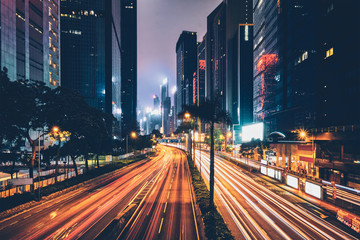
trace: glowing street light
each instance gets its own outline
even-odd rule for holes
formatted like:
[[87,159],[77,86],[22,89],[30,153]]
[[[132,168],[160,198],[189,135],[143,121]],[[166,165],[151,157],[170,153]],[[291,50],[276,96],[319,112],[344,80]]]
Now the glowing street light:
[[131,132],[131,138],[136,138],[137,136],[136,132]]
[[185,118],[186,119],[190,119],[191,116],[190,113],[186,112],[184,116]]
[[52,131],[55,133],[59,132],[59,127],[55,126],[52,128]]

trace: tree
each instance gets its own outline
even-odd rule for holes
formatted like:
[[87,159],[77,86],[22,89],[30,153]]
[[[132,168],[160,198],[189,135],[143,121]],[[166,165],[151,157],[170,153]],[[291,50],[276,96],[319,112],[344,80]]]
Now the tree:
[[219,103],[218,98],[214,100],[206,100],[198,106],[184,106],[184,112],[180,113],[179,116],[182,116],[185,112],[189,112],[193,117],[197,117],[201,119],[201,121],[210,125],[210,182],[210,205],[213,206],[214,204],[214,129],[216,123],[224,123],[229,125],[231,124],[231,120],[228,112],[222,109]]

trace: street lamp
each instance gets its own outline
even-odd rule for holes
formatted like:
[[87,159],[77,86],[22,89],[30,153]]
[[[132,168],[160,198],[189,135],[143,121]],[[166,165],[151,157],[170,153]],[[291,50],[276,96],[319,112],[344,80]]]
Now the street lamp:
[[127,155],[129,151],[128,147],[129,149],[129,143],[128,145],[129,140],[128,140],[129,134],[132,139],[135,139],[137,136],[136,132],[129,132],[131,133],[126,135],[126,153]]
[[315,167],[316,161],[316,153],[315,142],[314,144],[315,139],[313,138],[315,138],[314,134],[309,134],[308,131],[307,131],[303,129],[299,129],[301,130],[297,130],[298,134],[298,137],[303,140],[306,141],[308,135],[311,135],[312,150],[313,164],[312,173],[314,176],[314,173],[316,178],[316,165]]
[[224,136],[226,136],[225,139],[225,152],[228,152],[226,151],[227,149],[227,143],[228,139],[230,139],[232,135],[232,134],[233,133],[229,132]]

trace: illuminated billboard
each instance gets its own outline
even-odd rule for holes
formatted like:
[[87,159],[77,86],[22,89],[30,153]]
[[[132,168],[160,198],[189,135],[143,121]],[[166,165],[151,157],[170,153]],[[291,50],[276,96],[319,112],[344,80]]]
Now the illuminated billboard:
[[305,191],[306,193],[311,195],[319,199],[322,199],[322,186],[306,181],[305,184]]
[[245,126],[242,127],[242,142],[249,142],[253,140],[263,140],[264,132],[264,125],[261,121],[261,123],[257,123]]

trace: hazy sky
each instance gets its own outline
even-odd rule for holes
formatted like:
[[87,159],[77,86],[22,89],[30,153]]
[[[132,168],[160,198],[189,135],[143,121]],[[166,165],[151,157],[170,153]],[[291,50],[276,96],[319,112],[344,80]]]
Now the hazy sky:
[[175,85],[176,79],[176,55],[175,51],[177,39],[183,30],[194,31],[198,32],[198,41],[201,41],[206,31],[206,18],[223,0],[138,0],[138,94],[138,106],[147,107],[147,106],[153,107],[152,94],[159,94],[160,90],[160,85],[164,78],[168,78],[170,83],[170,89]]

